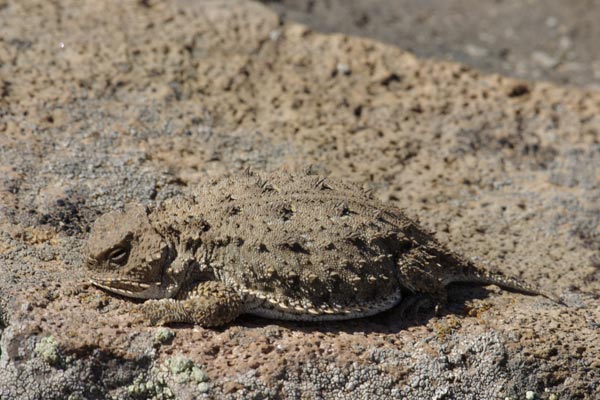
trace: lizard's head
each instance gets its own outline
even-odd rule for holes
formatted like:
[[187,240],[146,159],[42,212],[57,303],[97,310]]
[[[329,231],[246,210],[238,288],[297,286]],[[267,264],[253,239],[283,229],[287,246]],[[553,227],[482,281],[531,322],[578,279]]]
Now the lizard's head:
[[86,266],[91,272],[91,281],[94,285],[111,292],[129,297],[146,299],[170,297],[173,289],[165,272],[172,261],[173,257],[167,244],[151,225],[146,208],[140,205],[128,205],[123,212],[117,211],[103,215],[95,222],[88,241]]

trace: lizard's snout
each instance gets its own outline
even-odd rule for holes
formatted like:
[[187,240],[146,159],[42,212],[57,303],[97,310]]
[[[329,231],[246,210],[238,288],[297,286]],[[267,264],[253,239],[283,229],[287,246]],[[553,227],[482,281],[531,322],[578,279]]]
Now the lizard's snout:
[[129,297],[147,299],[152,298],[161,297],[162,291],[160,282],[155,282],[150,284],[126,279],[106,279],[98,277],[93,277],[89,280],[93,285],[104,290],[117,294]]

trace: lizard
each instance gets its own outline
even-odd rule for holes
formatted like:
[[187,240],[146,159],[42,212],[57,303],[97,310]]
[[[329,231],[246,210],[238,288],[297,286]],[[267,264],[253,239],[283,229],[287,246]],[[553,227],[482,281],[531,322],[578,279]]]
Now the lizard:
[[111,211],[95,220],[88,240],[86,265],[91,273],[91,284],[116,295],[145,300],[140,306],[143,314],[151,324],[192,323],[207,327],[225,325],[244,313],[273,319],[306,321],[342,320],[370,316],[397,306],[408,294],[422,294],[441,303],[448,301],[448,285],[455,282],[490,284],[527,294],[554,298],[517,278],[487,271],[450,250],[397,207],[380,201],[357,184],[340,179],[315,175],[278,172],[265,175],[249,172],[200,184],[187,194],[170,198],[153,207],[132,203],[120,211]]

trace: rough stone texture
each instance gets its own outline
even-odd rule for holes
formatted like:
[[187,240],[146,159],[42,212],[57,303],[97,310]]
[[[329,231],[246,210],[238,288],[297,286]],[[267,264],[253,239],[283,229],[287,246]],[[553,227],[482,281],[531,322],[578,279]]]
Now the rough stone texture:
[[[529,389],[543,398],[594,398],[600,390],[600,212],[600,92],[524,83],[450,63],[420,60],[394,47],[366,39],[320,35],[292,22],[281,23],[277,15],[254,3],[238,1],[44,2],[0,2],[0,304],[1,312],[0,399],[225,397],[230,398],[386,398],[522,398]],[[370,319],[322,324],[280,323],[246,316],[220,331],[175,325],[173,341],[156,343],[157,330],[131,318],[131,302],[104,294],[84,283],[82,248],[93,219],[132,200],[149,204],[185,191],[195,183],[249,166],[259,171],[309,165],[320,172],[349,178],[371,187],[379,198],[405,208],[454,250],[487,267],[516,275],[565,296],[568,308],[518,294],[454,286],[451,297],[457,300],[441,312],[403,320],[396,309]]]
[[372,37],[410,51],[421,57],[443,58],[465,63],[483,70],[531,80],[548,80],[563,84],[600,87],[600,47],[597,42],[600,32],[600,26],[596,23],[600,18],[600,3],[591,0],[572,2],[560,0],[386,0],[329,0],[325,1],[305,0],[264,0],[264,2],[283,16],[306,24],[320,31],[333,32]]

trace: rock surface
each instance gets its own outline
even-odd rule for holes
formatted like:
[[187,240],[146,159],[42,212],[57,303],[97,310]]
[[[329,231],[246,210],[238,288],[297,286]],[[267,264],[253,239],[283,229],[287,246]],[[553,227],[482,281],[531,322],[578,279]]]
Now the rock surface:
[[[543,398],[593,398],[600,390],[600,174],[600,92],[516,81],[447,62],[420,60],[402,50],[367,39],[318,34],[296,23],[283,20],[263,6],[247,1],[106,2],[78,1],[46,2],[29,0],[17,2],[0,1],[0,269],[0,399],[205,398],[523,398],[528,390]],[[331,323],[279,323],[247,316],[220,331],[179,324],[168,329],[151,327],[132,318],[132,302],[106,295],[86,284],[81,252],[90,226],[98,215],[133,200],[149,204],[188,190],[195,183],[248,167],[261,171],[310,165],[319,172],[349,178],[372,188],[377,197],[402,207],[456,251],[486,267],[514,274],[564,297],[567,307],[540,298],[457,286],[452,289],[456,300],[437,314],[430,311],[407,319],[396,309],[368,319]]]

